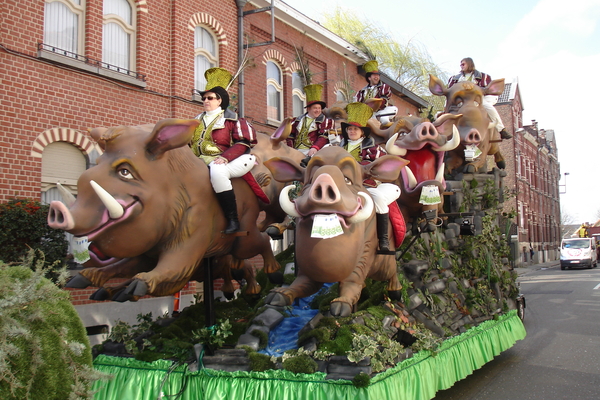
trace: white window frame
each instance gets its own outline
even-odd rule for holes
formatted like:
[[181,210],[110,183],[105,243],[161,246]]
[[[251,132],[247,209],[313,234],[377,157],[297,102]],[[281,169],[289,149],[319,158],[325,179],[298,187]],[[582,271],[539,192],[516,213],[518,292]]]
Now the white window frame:
[[347,96],[344,90],[340,89],[339,88],[336,92],[336,102],[348,102],[348,97],[350,96]]
[[51,3],[60,3],[67,7],[77,18],[77,26],[76,31],[77,37],[75,41],[77,48],[75,49],[66,49],[52,43],[48,43],[48,40],[46,30],[46,16],[44,13],[44,44],[52,46],[77,54],[83,54],[85,39],[85,25],[84,21],[85,13],[85,4],[86,0],[80,0],[80,4],[76,4],[73,0],[45,0],[45,7]]
[[[283,118],[283,82],[278,82],[275,79],[267,77],[266,83],[267,105],[267,123],[276,125],[280,124]],[[279,93],[279,104],[275,106],[269,104],[269,89],[270,87],[274,88],[277,93]],[[267,66],[266,71],[268,71],[269,67],[269,63],[271,63],[278,69],[279,73],[279,79],[283,81],[283,72],[281,67],[273,60],[268,60],[266,66]],[[269,107],[277,107],[277,119],[269,117]]]
[[[201,91],[205,90],[206,84],[204,74],[206,70],[202,71],[198,71],[197,57],[202,56],[206,58],[210,64],[209,68],[218,67],[219,51],[219,42],[214,32],[209,27],[201,25],[195,26],[194,35],[194,45],[196,45],[196,37],[198,29],[207,32],[211,38],[213,42],[214,54],[202,47],[194,47],[194,89]],[[199,94],[194,94],[194,100],[201,101]],[[204,84],[200,86],[200,78]]]
[[[128,62],[128,66],[116,65],[118,67],[120,67],[130,71],[136,71],[136,22],[137,18],[135,5],[132,0],[119,0],[127,3],[131,9],[131,23],[129,23],[120,16],[112,13],[108,14],[103,14],[103,36],[104,36],[104,27],[109,24],[114,23],[124,31],[128,35],[129,41]],[[110,64],[115,65],[113,62],[110,62],[105,59],[104,52],[107,47],[107,43],[104,43],[104,37],[103,37],[102,50],[103,55],[102,57],[102,61]],[[119,1],[117,0],[111,0],[114,1]],[[115,69],[111,67],[110,69]]]
[[306,94],[304,93],[302,85],[298,86],[294,84],[295,80],[294,77],[297,76],[301,83],[300,73],[296,72],[292,72],[292,86],[293,84],[292,93],[292,108],[296,107],[295,106],[295,99],[297,98],[301,101],[302,105],[301,110],[292,110],[295,117],[299,116],[304,114],[304,109],[306,105]]

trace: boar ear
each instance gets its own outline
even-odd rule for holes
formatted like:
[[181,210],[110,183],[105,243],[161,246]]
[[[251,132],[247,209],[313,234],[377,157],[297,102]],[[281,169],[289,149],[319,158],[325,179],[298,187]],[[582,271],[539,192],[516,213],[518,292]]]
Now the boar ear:
[[438,78],[430,74],[429,75],[430,78],[429,82],[429,86],[430,92],[434,95],[440,96],[444,96],[447,94],[448,90],[443,82]]
[[151,154],[158,157],[165,153],[166,151],[184,146],[190,142],[196,129],[200,122],[195,119],[190,120],[170,119],[163,119],[156,124],[146,145],[146,150]]
[[385,182],[395,182],[398,178],[401,170],[404,166],[408,165],[409,161],[393,155],[388,155],[380,157],[371,163],[363,166],[363,174],[364,178],[370,178]]
[[88,128],[88,132],[89,132],[94,141],[98,143],[102,150],[105,150],[105,147],[106,143],[102,136],[108,129],[108,128],[103,127],[100,127],[96,128]]
[[304,169],[292,159],[285,157],[274,157],[264,162],[264,165],[270,170],[273,175],[274,179],[280,182],[303,181],[304,179]]
[[492,81],[484,90],[485,95],[500,95],[504,92],[505,82],[504,78],[493,80]]

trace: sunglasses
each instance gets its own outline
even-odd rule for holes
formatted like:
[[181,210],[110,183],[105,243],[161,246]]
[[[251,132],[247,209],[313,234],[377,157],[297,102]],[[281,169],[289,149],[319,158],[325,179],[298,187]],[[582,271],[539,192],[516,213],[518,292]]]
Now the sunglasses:
[[205,96],[207,97],[202,97],[203,102],[204,101],[209,100],[213,101],[211,100],[215,100],[218,98],[215,96]]

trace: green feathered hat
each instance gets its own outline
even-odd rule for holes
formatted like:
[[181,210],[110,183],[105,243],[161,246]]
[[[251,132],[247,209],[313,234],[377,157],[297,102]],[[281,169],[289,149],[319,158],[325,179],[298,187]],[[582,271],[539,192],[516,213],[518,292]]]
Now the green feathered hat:
[[353,102],[355,103],[350,103],[346,106],[347,116],[347,122],[341,122],[342,130],[342,136],[348,138],[346,130],[349,125],[356,126],[362,129],[366,138],[371,133],[371,129],[367,125],[367,121],[372,117],[373,113],[373,109],[369,105],[359,102]]
[[368,83],[370,83],[369,79],[368,78],[373,74],[380,74],[380,73],[377,60],[371,60],[364,64],[363,67],[364,71],[366,72],[365,77]]
[[215,87],[220,87],[227,90],[233,78],[230,72],[222,68],[214,67],[216,68],[211,68],[205,71],[204,75],[207,82],[206,87],[204,91],[208,91]]
[[376,60],[373,60],[369,61],[363,65],[363,68],[366,73],[366,74],[379,73],[379,70],[378,63]]
[[222,68],[215,67],[210,69],[206,70],[204,75],[207,82],[205,90],[200,92],[201,96],[204,96],[205,93],[210,92],[218,94],[222,100],[221,107],[224,111],[229,105],[229,96],[227,90],[233,78],[230,72]]
[[323,109],[326,108],[326,104],[321,98],[323,90],[323,86],[319,84],[312,84],[304,87],[304,91],[306,95],[307,104],[305,108],[307,108],[314,104],[320,104]]

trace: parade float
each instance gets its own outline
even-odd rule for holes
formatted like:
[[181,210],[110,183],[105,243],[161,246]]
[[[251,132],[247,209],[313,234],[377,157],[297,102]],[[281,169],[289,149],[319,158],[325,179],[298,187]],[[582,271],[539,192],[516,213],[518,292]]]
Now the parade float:
[[[328,146],[315,154],[307,165],[280,142],[287,132],[285,126],[258,145],[254,177],[233,180],[241,212],[241,232],[225,236],[221,233],[226,223],[208,183],[207,168],[186,146],[196,126],[194,120],[163,120],[153,126],[127,127],[92,130],[92,134],[105,151],[97,165],[84,173],[78,183],[79,197],[51,203],[49,225],[89,240],[90,267],[68,283],[72,287],[98,286],[95,300],[134,301],[145,295],[161,296],[176,293],[190,278],[204,282],[204,300],[188,307],[176,316],[141,316],[137,326],[117,325],[105,343],[94,348],[94,368],[113,377],[111,381],[95,383],[96,399],[256,399],[268,397],[287,399],[428,399],[467,376],[526,336],[522,321],[525,305],[509,262],[507,238],[511,215],[501,213],[504,196],[502,161],[497,150],[497,131],[478,113],[478,105],[465,96],[459,105],[433,123],[400,117],[390,127],[376,132],[390,153],[367,166],[359,164],[342,149]],[[362,183],[365,178],[397,183],[409,196],[398,198],[398,207],[390,207],[390,238],[397,251],[383,252],[377,249],[373,203]],[[282,221],[287,214],[295,217],[295,240],[290,248],[274,257],[269,248],[266,223],[255,224],[261,209],[269,223]],[[217,275],[240,282],[242,289],[237,297],[213,303],[212,280]],[[450,105],[456,88],[449,90],[432,76],[432,93],[446,96]],[[260,253],[265,267],[254,276],[248,259]],[[284,182],[300,182],[302,188],[291,201]],[[123,286],[108,287],[110,277],[130,278]],[[465,83],[461,90],[476,97],[482,89]],[[487,155],[495,155],[496,165],[488,171]],[[490,90],[501,90],[502,82],[496,82]]]

